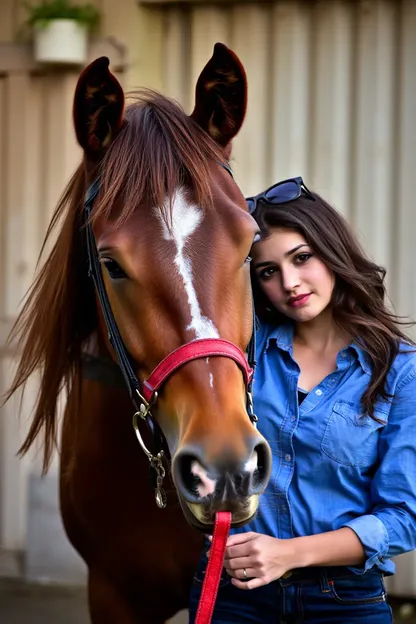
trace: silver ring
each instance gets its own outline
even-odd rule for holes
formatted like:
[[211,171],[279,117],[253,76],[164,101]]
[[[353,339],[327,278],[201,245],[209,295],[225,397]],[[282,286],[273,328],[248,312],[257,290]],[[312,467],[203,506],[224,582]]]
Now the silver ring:
[[244,579],[247,579],[247,573],[246,568],[243,568],[243,573]]

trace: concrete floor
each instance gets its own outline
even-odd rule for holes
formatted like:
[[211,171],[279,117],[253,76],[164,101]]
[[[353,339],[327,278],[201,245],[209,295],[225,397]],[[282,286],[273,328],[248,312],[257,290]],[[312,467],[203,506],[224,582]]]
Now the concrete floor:
[[[29,584],[14,580],[0,579],[0,624],[90,624],[86,603],[86,594],[84,589],[59,586]],[[175,617],[169,624],[187,624],[187,615],[183,613]]]
[[[83,589],[49,585],[29,584],[14,580],[0,579],[0,624],[90,624],[87,612],[86,601],[86,594]],[[395,624],[416,624],[416,604],[411,602],[397,602],[393,604],[395,608]],[[187,624],[186,614],[182,613],[175,617],[169,624]]]

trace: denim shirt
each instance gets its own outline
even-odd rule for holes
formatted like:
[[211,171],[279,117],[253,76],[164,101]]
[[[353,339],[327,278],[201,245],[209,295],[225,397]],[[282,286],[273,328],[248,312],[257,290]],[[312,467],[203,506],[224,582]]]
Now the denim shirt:
[[299,407],[297,397],[299,369],[292,352],[293,324],[281,326],[260,325],[258,331],[258,361],[254,384],[254,408],[259,419],[258,428],[270,444],[273,460],[271,480],[260,500],[259,512],[250,524],[238,530],[259,532],[283,539],[322,533],[350,526],[362,542],[366,555],[365,565],[351,569],[359,575],[376,566],[385,574],[393,574],[395,567],[390,558],[416,548],[416,354],[404,345],[388,373],[388,389],[394,400],[380,400],[376,402],[375,416],[386,424],[377,422],[363,412],[360,400],[370,381],[371,367],[365,352],[353,343],[337,353],[337,368],[310,391]]

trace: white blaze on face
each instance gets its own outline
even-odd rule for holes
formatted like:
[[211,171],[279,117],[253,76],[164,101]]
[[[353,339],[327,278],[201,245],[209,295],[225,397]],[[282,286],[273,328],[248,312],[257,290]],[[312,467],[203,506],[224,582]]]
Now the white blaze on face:
[[[198,206],[189,202],[186,198],[184,189],[178,189],[172,200],[172,221],[169,228],[162,218],[163,233],[166,240],[174,240],[176,247],[176,254],[174,262],[183,281],[188,300],[190,307],[191,321],[186,329],[194,331],[197,339],[204,338],[219,338],[219,334],[215,326],[211,320],[202,315],[199,303],[193,282],[192,265],[191,259],[186,257],[184,250],[186,243],[202,222],[202,211]],[[166,212],[169,212],[169,200],[166,200],[164,208]]]
[[[213,388],[213,373],[211,372],[209,373],[210,387]],[[206,358],[206,361],[208,367],[209,365],[209,358],[210,357]]]

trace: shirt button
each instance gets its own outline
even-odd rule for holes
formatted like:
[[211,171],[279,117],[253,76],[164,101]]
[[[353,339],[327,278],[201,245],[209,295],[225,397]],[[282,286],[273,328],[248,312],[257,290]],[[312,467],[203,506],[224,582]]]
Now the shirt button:
[[322,391],[321,389],[317,389],[315,392],[315,393],[317,396],[321,396],[322,395]]
[[285,456],[285,460],[288,462],[292,461],[291,460],[291,456],[290,454],[286,454]]

